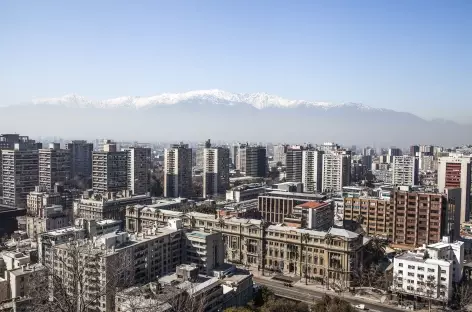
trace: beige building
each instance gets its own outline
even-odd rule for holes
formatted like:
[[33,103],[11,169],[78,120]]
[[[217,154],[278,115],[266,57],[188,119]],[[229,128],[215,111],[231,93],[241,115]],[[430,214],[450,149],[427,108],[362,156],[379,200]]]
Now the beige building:
[[52,230],[63,228],[69,225],[71,221],[69,217],[66,213],[61,205],[52,205],[54,206],[45,207],[43,216],[27,216],[26,219],[27,233],[28,237],[33,238],[37,238],[38,234]]
[[200,231],[192,231],[185,234],[186,239],[185,252],[185,262],[196,264],[202,274],[210,275],[214,268],[224,264],[225,249],[222,236],[220,232]]
[[128,191],[126,190],[118,193],[108,192],[101,194],[85,192],[83,196],[74,203],[74,212],[78,217],[90,220],[102,220],[104,219],[125,220],[125,209],[127,205],[146,204],[150,204],[152,201],[151,197],[147,195],[138,195],[134,196]]
[[393,226],[391,219],[391,213],[393,217],[393,214],[390,203],[390,199],[386,199],[364,196],[358,197],[344,197],[344,220],[358,222],[369,236],[378,236],[384,238],[388,238],[392,236]]
[[44,187],[36,186],[34,191],[30,192],[27,196],[27,210],[30,215],[35,216],[43,216],[44,212],[44,208],[55,205],[60,205],[63,203],[61,193],[51,192],[47,191]]
[[[181,245],[183,238],[183,234],[181,230],[174,228],[167,227],[145,233],[131,234],[123,232],[109,233],[91,241],[78,241],[78,247],[74,247],[68,243],[53,246],[53,252],[44,260],[48,265],[54,268],[54,274],[60,278],[70,282],[70,276],[77,276],[74,272],[84,270],[86,274],[80,274],[81,279],[80,283],[86,286],[82,291],[85,304],[95,311],[106,312],[114,311],[115,297],[112,290],[116,287],[148,283],[157,277],[173,272],[174,268],[181,263]],[[75,268],[61,265],[64,262],[73,261],[78,255],[83,266]]]
[[94,193],[117,192],[128,189],[128,169],[127,171],[128,162],[127,151],[117,151],[116,144],[108,143],[104,145],[104,151],[97,152],[93,152],[92,159],[92,185]]
[[203,164],[203,197],[216,196],[216,195],[225,194],[227,189],[229,188],[229,149],[222,147],[210,147],[203,150],[204,163]]
[[328,231],[315,231],[285,226],[269,225],[261,220],[236,218],[217,218],[213,215],[192,212],[188,213],[166,210],[159,210],[154,213],[152,222],[149,218],[142,218],[138,215],[127,215],[127,223],[143,229],[155,224],[165,224],[169,219],[181,218],[184,227],[201,229],[205,231],[218,231],[222,233],[226,250],[225,259],[230,262],[243,264],[255,268],[271,269],[288,274],[294,274],[305,277],[305,271],[309,279],[322,280],[327,283],[337,281],[349,283],[351,276],[351,272],[363,262],[363,251],[367,241],[360,235],[346,230],[333,228]]

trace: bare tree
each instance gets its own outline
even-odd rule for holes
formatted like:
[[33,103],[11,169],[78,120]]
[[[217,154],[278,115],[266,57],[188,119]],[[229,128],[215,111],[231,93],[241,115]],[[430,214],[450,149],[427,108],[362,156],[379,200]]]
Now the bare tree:
[[454,294],[453,301],[455,304],[454,308],[459,311],[463,312],[468,311],[472,311],[472,283],[469,281],[463,281],[462,283],[458,285],[454,291]]
[[86,312],[94,310],[104,304],[108,306],[114,306],[114,296],[119,287],[126,287],[130,285],[131,279],[131,267],[127,266],[127,260],[119,252],[103,258],[103,250],[93,250],[89,243],[85,245],[75,241],[65,244],[59,245],[60,248],[51,248],[43,263],[44,268],[43,273],[36,276],[30,282],[32,289],[29,294],[30,300],[28,311],[37,312]]

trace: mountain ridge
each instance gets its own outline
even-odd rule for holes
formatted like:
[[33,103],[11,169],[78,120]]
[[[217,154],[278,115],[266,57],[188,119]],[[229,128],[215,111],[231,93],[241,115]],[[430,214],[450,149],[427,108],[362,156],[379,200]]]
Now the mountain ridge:
[[61,97],[49,98],[36,98],[32,100],[32,104],[39,105],[61,105],[77,107],[88,107],[105,108],[128,107],[139,109],[163,105],[173,105],[187,101],[204,101],[215,104],[224,105],[238,105],[247,104],[259,109],[263,109],[272,107],[283,108],[292,108],[301,106],[314,107],[326,109],[346,107],[353,107],[360,110],[371,110],[384,111],[387,109],[381,108],[376,108],[359,103],[350,102],[339,104],[327,102],[302,100],[293,100],[270,94],[264,92],[252,93],[234,93],[216,89],[198,90],[180,93],[164,93],[152,96],[143,97],[139,96],[125,96],[102,100],[93,101],[74,93],[65,95]]

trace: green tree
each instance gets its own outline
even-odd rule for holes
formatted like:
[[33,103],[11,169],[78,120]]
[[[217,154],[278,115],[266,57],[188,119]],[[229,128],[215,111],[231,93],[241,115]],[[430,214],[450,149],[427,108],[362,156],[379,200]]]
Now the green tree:
[[338,297],[331,297],[327,295],[326,295],[312,307],[311,311],[314,312],[356,312],[356,309],[349,303],[343,300]]
[[295,302],[283,299],[276,299],[268,302],[261,308],[261,312],[308,312],[310,311],[310,307],[305,303],[299,302]]
[[371,255],[373,260],[375,261],[379,261],[385,257],[385,252],[387,244],[386,240],[383,239],[377,236],[373,236],[369,242],[367,246],[367,252]]

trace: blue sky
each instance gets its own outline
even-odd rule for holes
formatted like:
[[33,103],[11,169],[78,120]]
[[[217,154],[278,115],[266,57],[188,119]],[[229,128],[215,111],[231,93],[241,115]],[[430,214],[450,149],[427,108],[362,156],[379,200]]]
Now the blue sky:
[[7,105],[28,101],[33,97],[54,97],[75,93],[94,99],[133,95],[147,96],[161,93],[215,88],[236,92],[266,92],[290,98],[334,102],[360,102],[368,105],[412,112],[428,118],[449,118],[465,122],[472,114],[472,5],[472,1],[388,1],[384,0],[368,1],[244,1],[176,1],[95,1],[38,1],[0,0],[0,102]]

